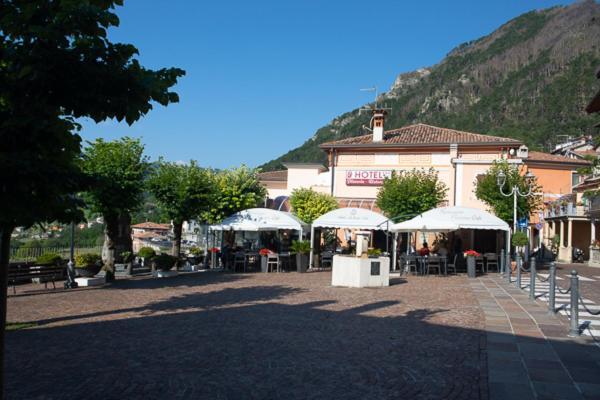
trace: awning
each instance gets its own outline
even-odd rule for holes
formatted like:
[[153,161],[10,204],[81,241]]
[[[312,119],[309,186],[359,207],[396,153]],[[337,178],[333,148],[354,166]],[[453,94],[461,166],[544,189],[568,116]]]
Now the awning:
[[312,228],[330,228],[353,229],[378,230],[388,230],[388,222],[391,226],[391,223],[388,218],[378,213],[366,209],[358,208],[340,208],[327,213],[313,221]]
[[480,209],[465,207],[442,207],[425,212],[410,220],[389,226],[391,231],[400,232],[422,231],[445,232],[461,229],[471,229],[498,230],[509,231],[510,229],[507,223],[494,215]]
[[228,217],[219,224],[210,226],[210,229],[215,230],[253,231],[265,231],[288,230],[304,231],[308,229],[308,225],[291,213],[271,209],[261,208],[254,208],[241,211]]

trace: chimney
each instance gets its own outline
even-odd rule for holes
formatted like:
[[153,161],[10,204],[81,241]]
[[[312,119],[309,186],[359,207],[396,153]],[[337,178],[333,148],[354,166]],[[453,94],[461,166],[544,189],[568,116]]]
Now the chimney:
[[384,125],[385,115],[388,113],[382,109],[374,109],[373,112],[372,122],[373,124],[373,141],[374,143],[383,141],[384,133]]

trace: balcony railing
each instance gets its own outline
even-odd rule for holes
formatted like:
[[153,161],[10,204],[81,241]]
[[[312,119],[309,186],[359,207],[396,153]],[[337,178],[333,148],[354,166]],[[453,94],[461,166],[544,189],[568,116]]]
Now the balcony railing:
[[544,213],[545,218],[566,217],[584,217],[588,216],[589,212],[589,207],[581,205],[577,205],[574,203],[566,203],[565,205],[561,205],[550,209],[546,209]]

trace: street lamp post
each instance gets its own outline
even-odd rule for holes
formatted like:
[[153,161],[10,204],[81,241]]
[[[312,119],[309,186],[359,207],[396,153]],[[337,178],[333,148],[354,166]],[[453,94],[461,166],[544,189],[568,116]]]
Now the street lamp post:
[[506,174],[502,171],[500,171],[497,176],[497,184],[499,188],[502,195],[506,197],[513,196],[513,234],[517,232],[517,201],[518,197],[528,197],[532,195],[533,189],[533,185],[534,175],[529,171],[525,174],[525,179],[528,185],[528,191],[525,193],[521,192],[517,184],[513,184],[511,190],[507,193],[504,192],[504,187],[506,183],[507,178]]

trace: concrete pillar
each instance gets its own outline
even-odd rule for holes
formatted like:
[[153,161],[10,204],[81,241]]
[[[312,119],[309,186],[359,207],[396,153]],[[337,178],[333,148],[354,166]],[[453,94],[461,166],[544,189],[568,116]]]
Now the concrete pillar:
[[592,219],[590,222],[591,230],[590,242],[592,243],[593,242],[596,240],[596,233],[595,220]]
[[562,219],[560,222],[560,248],[564,248],[564,239],[565,241],[564,232],[564,222]]
[[570,219],[568,219],[568,224],[567,243],[567,247],[570,248],[572,247],[572,239],[573,221]]

